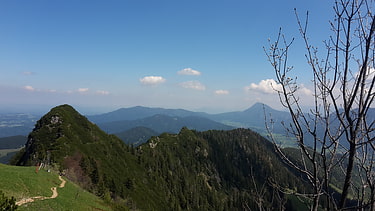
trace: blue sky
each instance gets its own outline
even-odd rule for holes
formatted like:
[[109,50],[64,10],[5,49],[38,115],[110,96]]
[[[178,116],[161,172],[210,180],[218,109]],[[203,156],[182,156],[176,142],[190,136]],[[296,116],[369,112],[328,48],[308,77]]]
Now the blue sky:
[[280,26],[288,38],[297,38],[292,51],[291,62],[300,76],[299,81],[304,87],[309,88],[310,76],[305,63],[303,46],[299,38],[296,20],[293,9],[297,8],[302,18],[309,9],[311,40],[319,46],[330,34],[328,21],[332,18],[332,6],[329,1],[287,0],[252,1],[246,0],[128,0],[89,1],[63,0],[52,1],[43,0],[0,1],[0,110],[15,108],[23,110],[41,108],[48,108],[65,103],[81,108],[84,112],[103,112],[119,108],[139,105],[152,107],[179,108],[213,113],[246,109],[256,102],[263,102],[275,108],[280,108],[276,95],[267,89],[267,82],[274,78],[274,74],[262,47],[268,47],[268,38],[275,39]]

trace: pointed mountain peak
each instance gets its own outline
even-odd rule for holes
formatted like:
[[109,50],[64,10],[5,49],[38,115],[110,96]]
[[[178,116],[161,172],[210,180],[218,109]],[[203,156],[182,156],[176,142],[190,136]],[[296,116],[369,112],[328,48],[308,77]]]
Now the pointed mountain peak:
[[72,110],[70,111],[74,110],[75,112],[75,110],[72,106],[67,104],[62,104],[64,105],[60,105],[55,107],[51,109],[51,111],[54,110],[64,109],[65,110]]
[[89,143],[96,143],[106,138],[106,134],[95,125],[69,105],[61,105],[53,108],[39,120],[37,122],[33,131],[29,134],[24,153],[16,164],[21,165],[34,165],[41,162],[46,159],[47,154],[49,153],[50,158],[61,163],[64,157],[71,155],[76,151],[82,151],[82,145]]
[[259,112],[263,113],[265,109],[266,110],[273,110],[272,108],[265,104],[258,102],[256,103],[246,110],[243,112]]
[[81,116],[78,111],[77,111],[71,106],[67,104],[63,104],[65,105],[60,105],[53,108],[46,114],[41,119],[50,117],[51,115],[54,116],[64,117],[65,116]]
[[53,125],[58,126],[56,125],[64,123],[69,124],[81,124],[85,125],[89,124],[87,118],[82,115],[71,106],[67,104],[63,104],[65,105],[60,105],[53,108],[38,121],[33,131],[35,131],[45,126],[51,125],[50,126],[50,127]]
[[62,116],[69,114],[80,115],[78,111],[75,110],[72,106],[67,104],[62,104],[64,105],[60,105],[53,108],[46,114],[44,116],[57,115],[58,113],[61,117]]

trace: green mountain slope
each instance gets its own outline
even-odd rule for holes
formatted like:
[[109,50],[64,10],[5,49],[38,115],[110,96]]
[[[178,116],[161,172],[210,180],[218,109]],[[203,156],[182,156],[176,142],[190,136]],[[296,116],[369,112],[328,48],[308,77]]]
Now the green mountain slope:
[[123,182],[119,175],[127,174],[130,166],[131,171],[138,171],[137,166],[133,165],[135,159],[123,159],[130,156],[127,147],[121,140],[114,136],[105,133],[68,105],[63,105],[54,108],[37,122],[36,126],[33,131],[29,135],[25,149],[20,152],[14,159],[14,163],[18,165],[25,165],[50,164],[61,171],[70,179],[96,194],[102,196],[111,192],[119,196],[124,197],[123,185],[117,185]]
[[[183,128],[179,134],[163,134],[159,137],[154,137],[145,145],[139,147],[136,154],[140,157],[140,163],[149,169],[150,175],[156,180],[161,179],[158,184],[162,193],[167,196],[168,205],[175,210],[230,210],[259,209],[257,203],[261,198],[263,208],[272,209],[278,209],[278,196],[289,202],[287,210],[300,210],[306,207],[299,207],[272,187],[273,182],[286,187],[302,189],[302,184],[283,164],[272,151],[273,146],[258,134],[246,129],[238,129],[230,131],[215,131],[197,132]],[[260,187],[264,188],[260,192]]]
[[279,209],[281,205],[290,210],[304,210],[294,199],[282,194],[273,187],[275,183],[291,189],[304,189],[303,183],[286,168],[273,152],[273,146],[258,134],[249,130],[239,129],[228,131],[212,131],[201,132],[189,130],[185,127],[177,134],[164,134],[153,137],[146,143],[135,148],[126,145],[116,137],[105,133],[67,104],[54,108],[37,122],[35,129],[30,133],[25,149],[14,158],[14,163],[21,165],[35,165],[40,162],[49,165],[65,174],[67,178],[95,194],[107,200],[111,199],[120,209],[161,210],[237,210],[266,208],[271,209]]

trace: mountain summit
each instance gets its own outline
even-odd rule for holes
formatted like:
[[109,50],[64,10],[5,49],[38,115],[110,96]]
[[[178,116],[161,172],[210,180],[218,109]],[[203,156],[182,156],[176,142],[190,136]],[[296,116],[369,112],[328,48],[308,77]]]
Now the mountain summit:
[[87,118],[79,114],[74,108],[69,105],[61,105],[52,109],[37,122],[33,130],[28,137],[24,152],[16,164],[23,165],[33,165],[47,160],[48,159],[58,163],[62,164],[65,157],[72,155],[75,151],[80,151],[86,144],[101,143],[103,138],[108,138],[108,136],[95,125],[87,120]]
[[244,111],[244,113],[251,113],[255,112],[264,113],[264,111],[266,111],[275,110],[273,109],[269,106],[265,104],[257,102],[258,103],[256,103],[249,108]]

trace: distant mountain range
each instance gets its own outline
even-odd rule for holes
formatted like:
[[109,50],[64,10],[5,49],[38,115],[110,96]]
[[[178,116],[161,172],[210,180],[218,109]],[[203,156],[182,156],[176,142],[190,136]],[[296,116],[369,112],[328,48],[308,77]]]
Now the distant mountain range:
[[170,116],[162,114],[156,114],[156,115],[148,117],[142,119],[132,120],[127,120],[110,122],[98,123],[98,126],[103,130],[109,133],[113,134],[118,133],[137,127],[146,127],[151,129],[159,133],[167,132],[170,133],[178,133],[184,125],[190,129],[194,129],[199,131],[203,131],[212,129],[225,130],[233,129],[233,127],[225,125],[207,118],[195,116],[188,116],[184,117],[174,116]]
[[[202,112],[196,112],[180,109],[174,109],[152,108],[138,106],[129,108],[123,108],[107,113],[98,115],[88,116],[88,119],[98,125],[100,128],[108,133],[115,134],[128,143],[142,143],[138,137],[131,141],[131,137],[127,136],[127,131],[137,127],[138,134],[136,137],[144,136],[144,133],[148,134],[142,139],[143,143],[155,133],[149,133],[144,129],[155,131],[157,135],[165,132],[174,133],[178,133],[181,128],[185,126],[190,129],[201,131],[216,129],[217,130],[229,130],[235,128],[249,128],[262,134],[266,134],[265,127],[266,121],[265,117],[272,118],[275,123],[274,128],[274,133],[284,133],[284,129],[279,122],[290,120],[289,113],[275,110],[268,106],[260,103],[256,103],[251,107],[244,111],[231,112],[218,114],[210,114]],[[131,135],[135,135],[133,130]]]
[[[197,131],[216,130],[230,130],[236,128],[248,128],[259,133],[264,136],[268,135],[266,128],[266,121],[268,125],[271,119],[273,123],[272,130],[280,142],[285,146],[295,146],[292,136],[287,138],[284,126],[280,123],[287,125],[292,121],[288,112],[276,110],[262,103],[257,103],[246,110],[216,114],[210,114],[202,112],[195,112],[182,109],[175,109],[153,108],[139,106],[127,108],[123,108],[110,112],[98,115],[86,116],[89,120],[97,125],[107,133],[116,135],[127,144],[131,144],[138,145],[145,142],[150,138],[161,134],[165,132],[172,133],[178,133],[183,126]],[[20,114],[0,114],[0,138],[19,135],[25,136],[30,133],[38,117],[36,115]],[[368,118],[375,118],[375,109],[372,108],[368,110]],[[307,134],[306,139],[307,144],[313,140]],[[331,123],[332,128],[337,127],[336,122]],[[318,131],[324,131],[321,127]],[[3,149],[0,145],[0,149]]]
[[194,112],[182,109],[175,109],[153,108],[139,106],[134,107],[126,108],[121,108],[117,110],[103,114],[87,116],[89,120],[97,124],[101,123],[110,122],[129,120],[136,120],[141,119],[159,114],[162,115],[181,117],[194,116],[204,116],[208,114],[201,112]]
[[[260,103],[257,103],[248,109],[243,111],[230,112],[218,114],[210,114],[202,112],[195,112],[182,109],[171,109],[143,107],[139,106],[127,108],[122,108],[105,114],[86,116],[90,121],[98,125],[101,129],[110,134],[114,134],[118,136],[127,143],[139,144],[148,140],[151,136],[158,135],[164,132],[174,133],[178,133],[182,127],[186,126],[187,128],[199,131],[203,131],[215,129],[218,130],[229,130],[235,128],[249,128],[261,134],[266,134],[265,127],[265,117],[272,118],[275,123],[273,129],[275,133],[283,134],[285,131],[279,122],[289,122],[289,113],[275,110],[268,106]],[[32,131],[36,121],[39,117],[35,115],[23,114],[2,114],[0,117],[0,138],[19,135],[25,136]]]
[[127,120],[137,120],[158,115],[163,115],[173,117],[200,117],[205,118],[225,124],[232,126],[239,127],[264,127],[265,119],[265,114],[272,114],[273,119],[280,119],[284,120],[290,117],[288,112],[278,111],[264,104],[260,103],[256,103],[248,109],[243,111],[228,112],[224,113],[216,114],[210,114],[203,112],[195,112],[182,109],[175,109],[153,108],[139,106],[127,108],[123,108],[107,113],[96,115],[87,116],[89,120],[97,124],[122,121]]

